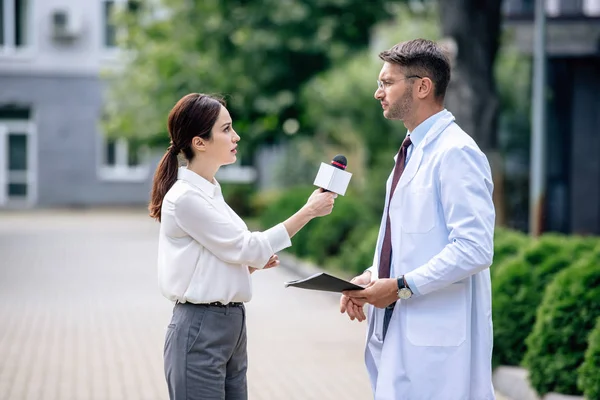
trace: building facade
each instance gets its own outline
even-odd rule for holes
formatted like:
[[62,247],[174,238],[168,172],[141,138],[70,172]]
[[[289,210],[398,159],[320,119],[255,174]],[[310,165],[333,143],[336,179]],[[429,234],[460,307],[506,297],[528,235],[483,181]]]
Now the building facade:
[[[600,135],[600,0],[546,0],[547,21],[546,26],[547,80],[546,129],[546,184],[544,230],[580,234],[600,234]],[[505,25],[515,33],[515,42],[524,53],[531,54],[533,49],[533,13],[535,0],[504,0]]]
[[149,152],[144,149],[130,149],[126,140],[106,140],[98,123],[102,112],[103,84],[99,76],[101,71],[116,62],[118,53],[115,47],[115,30],[109,18],[112,9],[122,1],[116,0],[0,0],[0,112],[0,207],[77,206],[142,204],[147,201],[153,167]]

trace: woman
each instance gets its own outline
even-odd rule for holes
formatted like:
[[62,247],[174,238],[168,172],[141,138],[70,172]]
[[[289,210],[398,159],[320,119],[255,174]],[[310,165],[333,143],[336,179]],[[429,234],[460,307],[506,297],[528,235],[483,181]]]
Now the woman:
[[[150,216],[161,222],[159,237],[158,265],[160,289],[163,295],[176,303],[165,340],[164,365],[171,400],[247,399],[246,369],[247,365],[245,317],[244,302],[251,300],[251,285],[250,274],[257,269],[275,267],[280,263],[275,253],[291,245],[290,239],[312,218],[327,215],[332,211],[335,194],[317,189],[298,212],[285,221],[263,232],[249,232],[244,222],[224,201],[219,184],[214,177],[220,166],[235,163],[239,137],[233,128],[231,117],[222,100],[204,94],[189,94],[182,98],[171,111],[168,120],[168,127],[171,143],[155,173],[149,207]],[[179,168],[177,156],[181,153],[187,159],[187,167]]]

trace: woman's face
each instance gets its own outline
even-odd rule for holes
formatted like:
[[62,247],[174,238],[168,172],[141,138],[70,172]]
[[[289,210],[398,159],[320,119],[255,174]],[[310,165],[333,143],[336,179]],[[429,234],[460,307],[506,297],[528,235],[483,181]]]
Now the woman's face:
[[237,143],[240,139],[240,138],[232,127],[232,120],[228,111],[223,105],[220,112],[220,113],[212,129],[212,139],[206,143],[206,155],[213,159],[218,165],[226,165],[234,163],[237,159]]

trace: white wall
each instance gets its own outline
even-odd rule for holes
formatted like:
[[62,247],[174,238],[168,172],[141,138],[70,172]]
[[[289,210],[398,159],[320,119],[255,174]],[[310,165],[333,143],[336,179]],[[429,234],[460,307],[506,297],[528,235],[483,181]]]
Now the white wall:
[[[113,63],[116,58],[116,50],[106,48],[104,44],[104,0],[28,0],[29,21],[28,46],[16,49],[5,48],[0,51],[0,73],[6,74],[14,73],[18,74],[29,73],[36,74],[81,75],[98,75],[101,66]],[[56,9],[67,9],[77,22],[79,34],[71,41],[58,41],[53,38],[52,31],[52,12]]]

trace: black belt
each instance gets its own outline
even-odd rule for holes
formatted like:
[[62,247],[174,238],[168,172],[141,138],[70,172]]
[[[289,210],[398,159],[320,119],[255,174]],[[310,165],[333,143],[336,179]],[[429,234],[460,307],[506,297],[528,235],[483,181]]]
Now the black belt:
[[220,302],[202,303],[188,303],[190,302],[182,303],[178,301],[175,303],[180,304],[187,304],[197,306],[206,306],[227,307],[242,307],[244,303],[242,302],[232,302],[225,304]]
[[244,303],[242,302],[232,302],[225,304],[224,304],[220,302],[213,302],[209,303],[202,303],[199,305],[204,305],[222,307],[242,307]]

